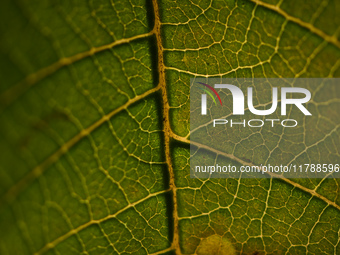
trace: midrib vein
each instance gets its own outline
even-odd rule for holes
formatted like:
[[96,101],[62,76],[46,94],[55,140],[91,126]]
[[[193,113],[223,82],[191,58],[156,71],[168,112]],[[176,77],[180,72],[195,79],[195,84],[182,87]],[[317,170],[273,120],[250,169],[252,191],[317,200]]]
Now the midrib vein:
[[155,20],[154,29],[153,29],[156,37],[157,51],[158,56],[157,57],[159,80],[159,84],[161,91],[162,96],[163,116],[164,145],[165,151],[166,162],[168,167],[169,175],[169,185],[171,190],[173,203],[173,210],[172,214],[173,218],[173,238],[171,246],[175,251],[177,255],[181,254],[179,242],[178,210],[177,197],[177,190],[175,184],[175,178],[171,155],[170,145],[171,135],[172,133],[170,123],[169,110],[169,106],[166,83],[165,74],[164,56],[163,55],[164,50],[162,42],[161,33],[161,25],[159,8],[157,0],[152,0]]
[[[14,100],[30,87],[59,69],[98,52],[111,48],[119,44],[127,43],[137,39],[146,37],[154,34],[156,38],[159,80],[158,86],[130,100],[125,104],[108,114],[104,116],[89,127],[83,130],[64,144],[55,152],[44,161],[32,170],[18,182],[8,190],[4,196],[0,200],[0,206],[5,203],[10,203],[34,180],[43,174],[45,170],[59,159],[63,155],[68,151],[83,138],[90,134],[104,123],[109,120],[119,112],[126,109],[132,104],[142,99],[155,92],[160,90],[162,95],[164,143],[166,161],[168,168],[170,180],[169,184],[173,202],[173,237],[171,249],[176,251],[176,254],[181,254],[179,243],[178,214],[177,197],[177,192],[175,184],[175,179],[171,156],[170,143],[171,135],[171,131],[169,113],[169,107],[165,76],[165,68],[163,54],[163,50],[161,35],[161,24],[158,4],[156,0],[153,0],[154,13],[155,17],[155,24],[153,30],[149,33],[127,39],[107,45],[76,55],[69,59],[63,59],[48,67],[39,71],[31,76],[27,77],[23,82],[17,85],[14,89],[7,91],[0,96],[1,99],[5,94]],[[69,234],[74,234],[72,230],[71,233],[67,234],[59,239],[54,243],[42,249],[41,252],[52,247],[57,243],[67,238]]]

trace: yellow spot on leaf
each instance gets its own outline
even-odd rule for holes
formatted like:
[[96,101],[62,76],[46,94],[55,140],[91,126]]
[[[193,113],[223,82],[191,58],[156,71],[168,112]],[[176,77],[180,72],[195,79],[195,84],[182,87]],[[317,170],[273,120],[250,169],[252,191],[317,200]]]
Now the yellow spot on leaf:
[[236,253],[235,249],[232,244],[228,239],[216,234],[208,237],[204,239],[200,242],[200,244],[197,249],[197,255],[235,255]]

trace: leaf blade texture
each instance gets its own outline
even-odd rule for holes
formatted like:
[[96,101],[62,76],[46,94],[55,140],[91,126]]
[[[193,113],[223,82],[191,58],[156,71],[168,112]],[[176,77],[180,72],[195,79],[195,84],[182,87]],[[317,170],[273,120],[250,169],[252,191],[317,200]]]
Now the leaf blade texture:
[[[205,240],[223,240],[240,254],[340,254],[339,234],[340,210],[339,179],[303,179],[289,180],[267,179],[227,179],[205,180],[191,179],[189,175],[189,112],[190,77],[339,77],[340,53],[339,49],[340,5],[335,1],[311,1],[303,3],[289,0],[281,1],[156,1],[142,0],[120,1],[43,1],[5,0],[0,3],[0,81],[0,134],[0,254],[193,254],[204,249]],[[325,125],[311,122],[295,132],[280,130],[276,133],[239,131],[228,138],[230,149],[224,160],[237,165],[245,159],[255,162],[263,159],[290,160],[293,154],[316,161],[325,157],[339,160],[339,97],[326,102],[322,96],[313,100],[312,107],[321,114],[332,109],[332,119],[325,119]],[[315,135],[307,141],[303,135],[310,126]]]

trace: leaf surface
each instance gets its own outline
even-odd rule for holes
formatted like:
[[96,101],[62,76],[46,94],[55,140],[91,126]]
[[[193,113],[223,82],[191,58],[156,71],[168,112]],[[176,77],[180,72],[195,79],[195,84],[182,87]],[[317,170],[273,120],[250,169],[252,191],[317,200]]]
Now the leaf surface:
[[[340,6],[335,0],[300,2],[291,0],[279,1],[186,1],[156,1],[142,0],[120,1],[45,1],[5,0],[0,3],[0,80],[0,134],[0,254],[192,254],[206,250],[203,246],[211,240],[231,244],[238,254],[340,254],[340,191],[338,179],[213,179],[209,180],[191,179],[189,172],[189,149],[190,77],[340,77],[340,52],[339,48]],[[311,107],[320,114],[332,109],[324,123],[308,123],[294,134],[281,129],[272,134],[265,130],[253,133],[242,129],[227,138],[230,149],[227,153],[212,151],[217,156],[223,156],[227,162],[238,164],[246,158],[254,162],[273,159],[275,164],[289,159],[292,153],[317,161],[323,158],[340,160],[339,127],[340,123],[338,91],[333,91],[334,98],[325,102],[322,97],[312,99]],[[305,132],[314,134],[305,139]]]

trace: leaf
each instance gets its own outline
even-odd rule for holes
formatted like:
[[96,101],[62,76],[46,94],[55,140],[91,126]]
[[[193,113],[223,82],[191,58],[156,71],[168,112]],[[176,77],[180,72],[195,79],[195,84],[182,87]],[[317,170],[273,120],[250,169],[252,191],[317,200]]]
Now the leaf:
[[[339,5],[335,0],[300,2],[291,0],[279,1],[160,1],[152,0],[110,1],[45,1],[5,0],[0,3],[0,80],[0,113],[1,117],[0,138],[0,254],[192,254],[203,249],[208,240],[221,240],[232,246],[238,254],[340,254],[340,193],[338,179],[213,179],[209,180],[191,179],[189,173],[189,99],[190,77],[340,77]],[[325,125],[317,125],[317,135],[297,148],[315,161],[324,156],[339,160],[339,111],[333,111],[334,118]],[[259,139],[264,133],[257,133],[255,138],[240,132],[234,141],[230,138],[231,145],[240,144],[239,150],[225,160],[235,163],[245,157],[257,155],[251,145],[252,139]],[[321,113],[330,109],[339,109],[339,99],[335,97],[331,102],[316,101],[315,106]],[[281,130],[282,148],[287,149],[291,144],[289,135]],[[263,135],[265,144],[270,148],[271,138]],[[268,152],[277,153],[273,146]],[[303,130],[298,139],[303,139]]]

